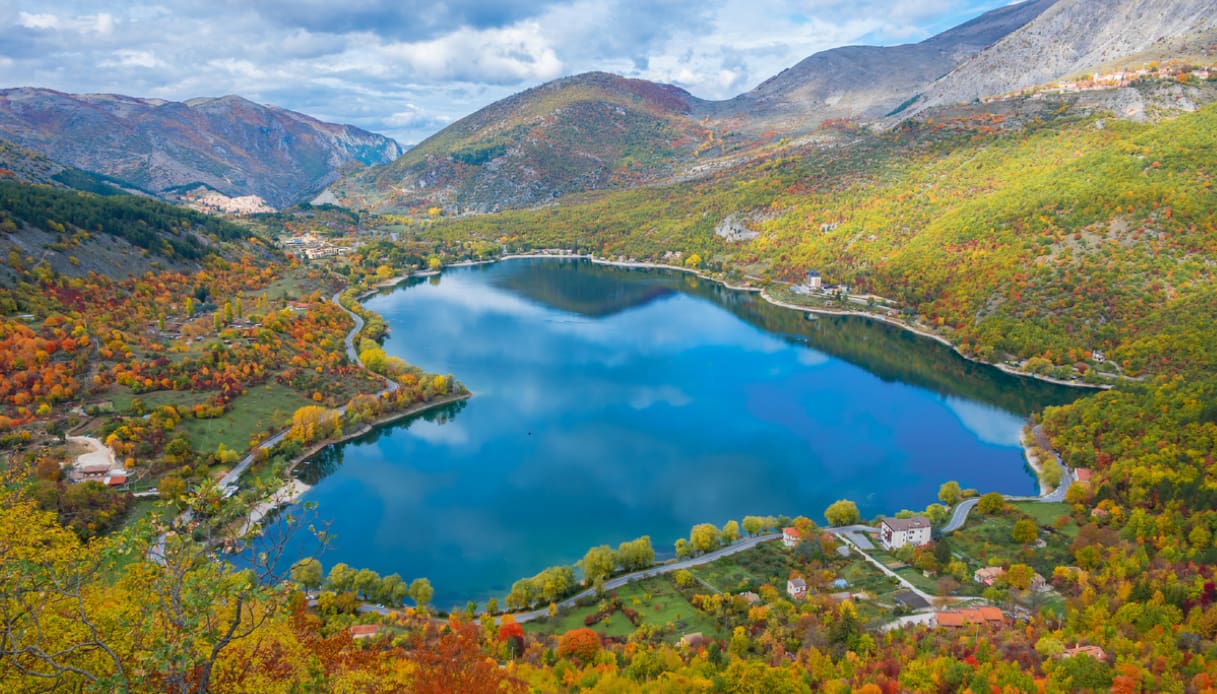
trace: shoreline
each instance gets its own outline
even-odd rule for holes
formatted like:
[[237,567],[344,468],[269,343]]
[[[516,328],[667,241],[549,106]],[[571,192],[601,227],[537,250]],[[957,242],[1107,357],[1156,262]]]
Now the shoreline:
[[1039,489],[1039,497],[1046,497],[1056,490],[1054,489],[1049,489],[1042,476],[1043,468],[1038,456],[1032,453],[1031,447],[1034,442],[1033,438],[1028,435],[1027,426],[1020,431],[1020,444],[1022,448],[1024,459],[1028,467],[1030,467],[1035,474]]
[[618,261],[600,258],[590,254],[556,254],[532,253],[528,254],[509,254],[490,260],[455,263],[444,267],[467,267],[493,263],[506,260],[543,258],[552,259],[585,259],[594,264],[628,268],[672,270],[692,274],[732,290],[759,294],[761,298],[773,305],[792,310],[814,313],[821,315],[854,316],[879,321],[935,341],[949,348],[961,357],[971,362],[995,368],[1009,375],[1033,379],[1057,385],[1081,389],[1106,391],[1116,387],[1111,384],[1094,384],[1062,379],[1035,374],[1001,363],[985,361],[965,354],[953,343],[943,336],[920,327],[869,312],[849,309],[833,309],[822,307],[802,306],[773,298],[764,287],[738,286],[694,268],[641,261]]
[[320,453],[328,447],[345,443],[372,432],[378,428],[391,424],[399,420],[473,397],[471,391],[423,403],[419,403],[399,412],[391,413],[365,423],[358,428],[335,439],[318,442],[290,461],[284,468],[285,481],[267,498],[250,510],[241,529],[241,535],[256,527],[259,522],[275,509],[294,503],[305,493],[314,487],[291,476],[295,469]]

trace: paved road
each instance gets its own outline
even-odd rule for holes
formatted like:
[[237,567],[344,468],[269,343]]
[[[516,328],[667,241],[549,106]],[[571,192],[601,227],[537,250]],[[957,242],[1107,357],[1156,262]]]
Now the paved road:
[[924,592],[866,552],[859,549],[849,537],[847,533],[856,531],[856,528],[869,526],[847,526],[840,528],[829,528],[828,531],[834,534],[865,559],[881,570],[885,574],[895,579],[906,588],[925,600],[932,605],[935,597]]
[[[635,581],[700,565],[752,548],[761,543],[778,539],[782,535],[775,533],[743,539],[725,548],[696,557],[668,564],[660,565],[605,581],[604,590],[610,591]],[[548,606],[534,610],[511,615],[520,623],[531,621],[548,615]],[[556,604],[559,609],[570,607],[577,601],[595,593],[595,588],[589,588]]]
[[[268,451],[286,438],[291,430],[285,430],[267,439],[254,448],[229,471],[218,480],[217,486],[229,496],[237,492],[237,482],[253,463],[257,449],[264,449]],[[361,365],[354,344],[355,338],[365,325],[363,319],[349,310],[339,302],[341,291],[333,296],[333,302],[354,319],[355,325],[345,338],[345,343],[348,357],[354,364]],[[163,561],[165,537],[162,533],[154,547],[149,549],[149,557],[154,561]],[[399,385],[390,378],[375,374],[385,381],[386,387],[379,394],[395,392]],[[188,523],[192,518],[192,512],[186,511],[178,519],[183,523]],[[344,405],[337,409],[338,416],[343,416],[348,408]]]
[[357,364],[361,363],[354,343],[355,338],[362,329],[364,325],[364,321],[360,316],[349,310],[341,304],[339,300],[342,292],[340,291],[333,296],[332,301],[346,312],[355,321],[355,326],[348,334],[345,339],[345,343],[348,357],[351,362]]
[[940,531],[944,534],[954,532],[963,526],[971,509],[977,505],[979,498],[972,498],[959,503],[955,508],[948,522]]
[[[1057,455],[1057,461],[1061,465],[1063,472],[1061,483],[1051,492],[1042,496],[1032,496],[1002,495],[1006,501],[1019,501],[1045,503],[1059,503],[1064,501],[1068,488],[1075,479],[1073,471],[1065,465]],[[954,532],[963,526],[969,513],[978,503],[979,499],[973,498],[962,502],[954,509],[951,519],[941,530],[943,534]]]

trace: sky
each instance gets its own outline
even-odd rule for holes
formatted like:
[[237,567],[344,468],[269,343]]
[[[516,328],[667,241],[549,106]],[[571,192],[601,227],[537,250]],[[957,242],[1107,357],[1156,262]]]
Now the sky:
[[559,77],[595,70],[675,84],[704,99],[731,98],[815,52],[849,44],[887,45],[916,42],[1010,1],[1006,0],[501,0],[342,0],[133,0],[129,2],[6,0],[0,4],[0,88],[31,86],[76,93],[110,93],[175,100],[232,94],[388,135],[407,145],[416,143],[453,121],[505,96]]

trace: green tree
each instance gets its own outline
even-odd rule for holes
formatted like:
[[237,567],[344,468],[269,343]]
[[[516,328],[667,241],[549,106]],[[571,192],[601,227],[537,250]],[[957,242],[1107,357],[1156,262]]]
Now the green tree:
[[938,499],[948,506],[952,506],[960,501],[962,494],[961,487],[957,481],[952,480],[942,484],[938,492]]
[[824,516],[831,526],[839,526],[850,525],[858,522],[860,518],[859,512],[855,503],[850,500],[843,499],[835,502],[826,508]]
[[1052,671],[1052,679],[1066,691],[1108,691],[1113,683],[1114,675],[1112,668],[1106,663],[1098,660],[1089,655],[1082,654],[1073,657],[1060,660],[1055,665]]
[[331,569],[328,575],[327,580],[330,589],[340,593],[354,591],[355,589],[355,579],[357,572],[345,563],[337,563]]
[[417,607],[421,610],[425,610],[434,595],[434,590],[427,578],[417,578],[409,585],[409,595],[414,601]]
[[395,573],[384,577],[381,581],[380,588],[380,592],[377,597],[377,601],[383,604],[395,607],[400,606],[404,600],[409,594],[409,587],[399,574]]
[[690,538],[690,544],[693,550],[698,553],[707,553],[717,548],[720,544],[720,535],[718,530],[713,524],[703,523],[693,527]]
[[381,592],[381,578],[374,570],[364,568],[356,572],[354,579],[354,586],[357,593],[367,600],[373,599]]
[[740,530],[739,523],[733,519],[724,524],[720,534],[723,543],[730,544],[738,540],[740,536]]
[[999,493],[993,491],[982,496],[978,502],[976,508],[978,512],[991,515],[1001,511],[1007,506],[1004,497]]
[[743,520],[743,531],[749,536],[754,536],[760,533],[764,528],[764,519],[758,516],[745,516]]
[[654,551],[649,536],[643,536],[634,540],[621,543],[618,547],[616,554],[616,562],[624,571],[633,571],[648,568],[654,563]]
[[675,554],[678,559],[684,559],[692,557],[694,553],[694,549],[687,539],[683,538],[678,538],[675,543]]
[[306,590],[316,590],[323,582],[323,568],[321,562],[315,558],[307,557],[296,562],[290,569],[291,579]]
[[590,585],[600,578],[607,578],[613,573],[616,563],[616,557],[612,549],[607,544],[590,548],[578,564],[583,572],[583,581],[585,585]]
[[1035,572],[1031,567],[1025,564],[1012,564],[1008,568],[1004,578],[1007,584],[1015,588],[1022,590],[1026,590],[1029,588]]
[[1014,524],[1011,534],[1013,540],[1021,544],[1027,544],[1032,542],[1038,537],[1038,530],[1036,524],[1032,521],[1028,519],[1021,519]]

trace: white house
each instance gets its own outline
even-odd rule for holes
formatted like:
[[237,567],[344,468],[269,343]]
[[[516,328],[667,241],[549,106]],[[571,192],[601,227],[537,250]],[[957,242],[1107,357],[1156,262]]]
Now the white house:
[[803,599],[807,593],[807,585],[803,578],[793,578],[788,580],[787,587],[787,593],[792,599],[799,600]]
[[798,529],[793,527],[783,528],[782,540],[785,547],[792,548],[796,546],[801,539]]
[[816,270],[809,270],[807,273],[804,286],[809,290],[818,290],[822,288],[822,277]]
[[931,542],[931,524],[928,518],[921,516],[915,516],[907,519],[891,518],[884,518],[880,525],[880,536],[883,546],[889,550],[895,549],[906,545],[919,546]]

